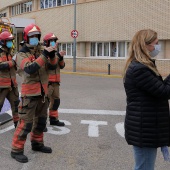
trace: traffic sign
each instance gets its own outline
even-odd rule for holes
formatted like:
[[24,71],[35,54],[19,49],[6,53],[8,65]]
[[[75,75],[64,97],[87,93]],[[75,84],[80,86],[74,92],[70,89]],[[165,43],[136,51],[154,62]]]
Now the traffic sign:
[[78,37],[78,31],[76,30],[72,30],[71,33],[71,37],[76,38]]

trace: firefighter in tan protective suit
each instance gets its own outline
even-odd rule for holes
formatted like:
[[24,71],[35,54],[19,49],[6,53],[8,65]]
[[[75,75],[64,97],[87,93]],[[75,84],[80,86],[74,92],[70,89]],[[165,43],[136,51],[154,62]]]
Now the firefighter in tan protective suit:
[[19,120],[18,112],[19,96],[18,88],[16,80],[16,64],[14,60],[13,61],[11,51],[12,49],[14,36],[10,33],[11,32],[5,31],[0,34],[0,112],[2,108],[6,97],[11,106],[12,113],[14,125],[15,127],[16,128],[18,120]]
[[[65,125],[64,122],[59,121],[58,117],[58,110],[60,103],[60,93],[59,89],[60,85],[60,69],[63,69],[65,66],[65,64],[63,56],[65,55],[65,51],[63,51],[57,52],[56,50],[56,55],[58,59],[57,66],[57,68],[52,70],[49,70],[49,81],[48,86],[50,103],[49,108],[49,117],[50,125],[63,126]],[[49,33],[45,35],[43,39],[44,46],[48,47],[51,46],[51,47],[56,46],[58,38],[52,33]],[[44,130],[47,131],[47,128]]]
[[42,47],[38,44],[41,36],[41,32],[39,27],[34,24],[30,24],[24,28],[24,33],[23,33],[25,44],[17,55],[16,59],[17,65],[23,72],[20,72],[22,76],[21,95],[21,101],[19,105],[18,111],[20,115],[20,119],[18,125],[16,129],[13,137],[12,146],[11,157],[22,163],[28,162],[28,158],[24,154],[24,146],[28,133],[31,132],[30,137],[32,148],[32,150],[41,152],[46,153],[51,153],[52,149],[44,145],[43,136],[43,132],[46,126],[47,115],[47,111],[49,104],[47,96],[48,80],[48,70],[56,68],[57,60],[55,56],[55,47],[44,47],[42,52]]

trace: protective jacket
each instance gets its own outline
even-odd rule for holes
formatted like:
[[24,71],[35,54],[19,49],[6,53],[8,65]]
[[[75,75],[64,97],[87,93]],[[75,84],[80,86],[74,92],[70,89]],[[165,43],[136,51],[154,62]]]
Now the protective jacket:
[[50,59],[42,54],[42,48],[39,44],[38,48],[36,48],[36,51],[33,49],[27,47],[27,45],[23,47],[17,55],[16,61],[18,66],[22,71],[21,77],[22,76],[21,95],[22,97],[27,96],[37,96],[42,95],[47,96],[47,92],[48,92],[47,88],[48,84],[48,69],[53,69],[56,67],[57,63],[57,58],[55,57],[51,59]]
[[127,97],[127,102],[125,122],[125,137],[128,144],[140,147],[151,147],[155,148],[163,146],[170,146],[170,119],[168,99],[170,98],[170,74],[164,81],[161,76],[156,75],[151,69],[144,65],[136,61],[132,61],[127,70],[124,80],[124,85]]
[[65,63],[63,57],[58,53],[56,53],[59,58],[57,65],[57,68],[53,70],[49,70],[49,82],[60,82],[60,69],[63,69],[65,67]]
[[8,88],[12,86],[17,87],[16,76],[16,66],[15,62],[12,58],[12,56],[8,50],[7,48],[0,46],[0,88]]

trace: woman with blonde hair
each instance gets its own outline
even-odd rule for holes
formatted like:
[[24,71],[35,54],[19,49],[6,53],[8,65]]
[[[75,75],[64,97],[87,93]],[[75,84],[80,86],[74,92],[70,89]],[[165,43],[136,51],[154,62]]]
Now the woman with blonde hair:
[[170,98],[170,74],[163,80],[157,68],[153,59],[160,51],[161,47],[158,41],[157,33],[155,31],[148,29],[138,31],[134,36],[131,42],[129,49],[129,57],[126,63],[124,71],[124,85],[127,98],[126,114],[125,121],[125,136],[126,140],[129,145],[133,145],[133,149],[135,162],[135,166],[134,170],[154,170],[154,168],[157,152],[157,147],[170,146],[170,120],[168,99]]

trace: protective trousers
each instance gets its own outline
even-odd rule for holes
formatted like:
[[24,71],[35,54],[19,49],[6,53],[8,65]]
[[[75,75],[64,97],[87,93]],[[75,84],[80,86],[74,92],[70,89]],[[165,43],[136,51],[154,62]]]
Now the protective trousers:
[[40,146],[40,147],[44,145],[43,136],[43,130],[45,129],[46,125],[47,115],[47,111],[49,104],[49,103],[48,99],[41,96],[36,96],[34,97],[27,97],[21,98],[21,99],[18,110],[19,110],[20,118],[19,123],[14,133],[12,144],[12,151],[15,152],[20,152],[24,151],[24,144],[25,144],[28,133],[31,132],[30,134],[31,136],[30,138],[32,146]]
[[19,99],[19,95],[18,88],[16,87],[12,87],[14,88],[0,88],[0,112],[2,108],[6,97],[9,102],[11,107],[13,119],[13,122],[17,122],[19,120],[18,109]]
[[55,119],[58,120],[58,109],[60,105],[60,93],[59,89],[60,85],[59,83],[50,83],[48,87],[49,93],[50,104],[49,107],[49,117],[57,118]]

